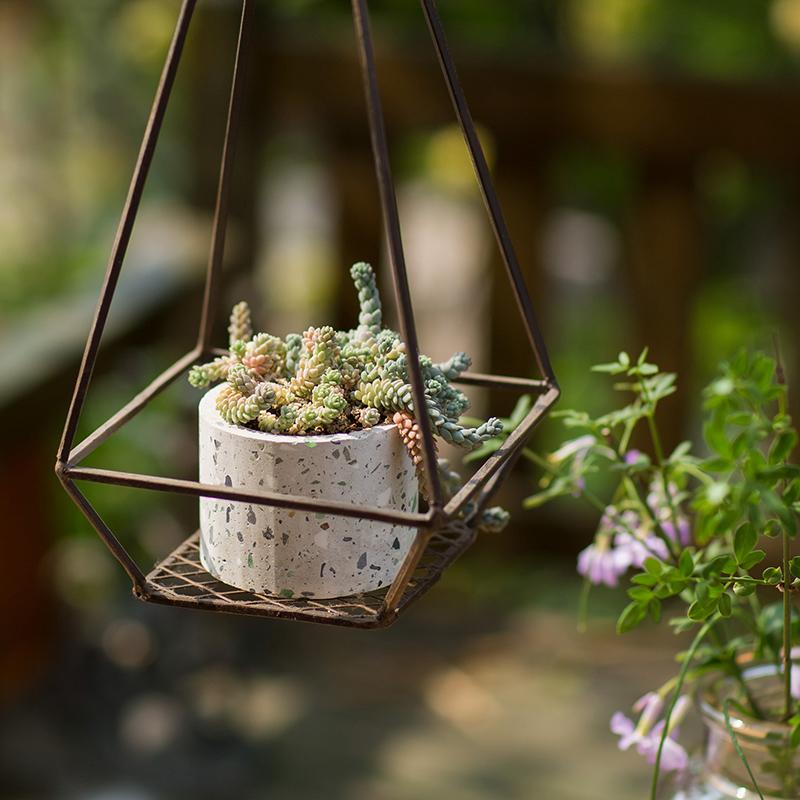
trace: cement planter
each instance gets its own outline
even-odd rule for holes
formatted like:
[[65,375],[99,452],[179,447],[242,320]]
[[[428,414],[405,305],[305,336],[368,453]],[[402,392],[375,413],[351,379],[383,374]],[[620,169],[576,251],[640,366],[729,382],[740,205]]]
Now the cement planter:
[[[405,526],[207,498],[200,498],[200,547],[202,565],[219,580],[241,589],[290,597],[326,598],[353,595],[391,584],[411,545],[415,530]],[[268,434],[225,423],[215,409],[215,397],[222,387],[216,387],[205,394],[199,405],[199,444],[200,482],[246,489],[270,491],[413,512],[417,510],[418,484],[415,471],[393,426],[385,425],[345,434],[298,436]]]

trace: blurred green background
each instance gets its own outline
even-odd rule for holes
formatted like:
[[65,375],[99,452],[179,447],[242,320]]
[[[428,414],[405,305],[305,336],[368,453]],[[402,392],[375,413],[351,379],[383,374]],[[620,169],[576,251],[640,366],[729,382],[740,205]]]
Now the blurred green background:
[[[51,466],[105,264],[179,4],[176,0],[0,0],[0,498],[4,512],[0,617],[0,797],[20,799],[325,798],[346,800],[641,797],[647,780],[646,766],[616,750],[606,720],[671,670],[670,639],[650,631],[617,641],[612,626],[619,599],[600,590],[593,595],[591,633],[575,634],[574,554],[589,540],[596,520],[569,503],[525,513],[518,506],[536,478],[519,469],[500,496],[515,518],[507,533],[479,542],[410,613],[385,633],[363,633],[213,616],[137,604],[117,566],[57,485]],[[800,0],[441,0],[441,11],[563,390],[563,405],[604,408],[611,394],[587,369],[618,351],[650,345],[653,360],[680,373],[681,394],[666,403],[662,423],[673,443],[696,434],[698,392],[717,362],[740,347],[771,349],[773,332],[779,333],[792,383],[800,389],[798,235],[800,142]],[[317,322],[351,327],[355,308],[346,269],[353,260],[370,260],[386,279],[378,206],[348,4],[326,0],[259,0],[226,252],[225,306],[247,297],[259,328],[282,334]],[[481,371],[528,375],[532,365],[417,3],[388,0],[373,9],[379,69],[422,349],[438,359],[464,348]],[[78,436],[91,432],[195,341],[239,9],[233,0],[199,2]],[[90,458],[93,465],[184,477],[196,474],[196,394],[180,380]],[[195,529],[195,501],[95,485],[86,494],[143,565],[150,566]],[[515,398],[480,391],[473,397],[477,413],[506,414]],[[559,425],[545,421],[534,442],[543,449],[558,440]]]

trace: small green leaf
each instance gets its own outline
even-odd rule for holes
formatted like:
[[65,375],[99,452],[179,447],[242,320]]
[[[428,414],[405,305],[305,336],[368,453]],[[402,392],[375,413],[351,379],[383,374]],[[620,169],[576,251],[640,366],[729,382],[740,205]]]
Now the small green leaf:
[[799,555],[792,558],[789,563],[789,569],[791,574],[796,577],[800,578],[800,555]]
[[617,632],[620,634],[627,632],[637,626],[645,617],[647,613],[647,607],[633,601],[624,609],[617,622]]
[[772,463],[779,463],[785,461],[794,449],[797,443],[797,435],[795,431],[790,429],[783,432],[775,438],[769,452],[769,461]]
[[718,604],[718,610],[721,616],[726,617],[730,617],[732,612],[732,602],[729,594],[724,593],[719,597]]
[[800,747],[800,719],[794,725],[791,730],[789,741],[789,746],[792,748],[796,748]]
[[720,482],[716,482],[707,487],[706,492],[707,499],[712,505],[717,506],[721,504],[729,494],[730,488],[727,483]]
[[654,623],[658,623],[661,618],[661,604],[658,599],[653,598],[648,604],[647,609],[650,617]]
[[762,577],[766,582],[772,585],[776,585],[782,581],[782,570],[778,567],[769,567],[763,570]]
[[702,621],[709,617],[716,609],[718,601],[707,599],[703,601],[695,601],[689,608],[687,614],[690,619],[694,621]]
[[729,458],[732,454],[732,448],[725,429],[724,422],[724,418],[720,416],[716,416],[711,421],[705,424],[703,431],[704,438],[711,449],[724,458]]
[[751,552],[740,564],[741,568],[745,570],[750,570],[759,563],[766,557],[766,551],[758,549]]
[[743,523],[736,531],[734,537],[734,552],[737,562],[741,563],[753,550],[756,544],[758,537],[755,527],[749,523]]
[[657,577],[661,575],[663,571],[663,565],[659,560],[653,557],[648,557],[644,563],[644,567],[648,573]]
[[684,550],[681,554],[679,561],[679,571],[682,577],[690,577],[694,569],[694,561],[691,552],[688,550]]

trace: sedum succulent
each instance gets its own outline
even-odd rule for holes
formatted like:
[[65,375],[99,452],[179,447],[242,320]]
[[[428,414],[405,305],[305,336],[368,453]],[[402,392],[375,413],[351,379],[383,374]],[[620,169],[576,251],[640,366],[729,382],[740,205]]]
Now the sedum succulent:
[[[407,368],[407,352],[399,334],[383,327],[381,301],[371,265],[361,262],[350,268],[359,301],[358,327],[345,332],[326,326],[309,328],[302,335],[290,334],[284,339],[264,333],[253,333],[248,303],[240,302],[232,310],[229,327],[229,353],[190,370],[189,382],[199,389],[222,379],[228,382],[217,398],[217,409],[225,421],[270,432],[302,435],[332,433],[370,427],[385,422],[395,424],[415,466],[422,466],[420,433]],[[458,420],[468,407],[468,398],[450,383],[471,365],[467,354],[458,353],[439,365],[426,356],[420,356],[426,408],[434,433],[447,442],[470,449],[499,434],[503,425],[494,417],[477,427],[464,427]]]

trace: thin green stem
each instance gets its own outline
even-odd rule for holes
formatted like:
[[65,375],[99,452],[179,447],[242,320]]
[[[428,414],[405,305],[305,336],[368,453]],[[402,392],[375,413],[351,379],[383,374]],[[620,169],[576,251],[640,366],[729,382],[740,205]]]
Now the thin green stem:
[[752,771],[744,752],[741,747],[730,719],[729,709],[730,699],[724,701],[723,706],[723,711],[726,728],[736,751],[746,770],[755,790],[758,794],[760,800],[764,800],[764,796]]
[[681,550],[680,545],[673,539],[667,535],[657,517],[646,501],[646,497],[642,497],[640,492],[636,484],[630,477],[626,475],[623,480],[630,494],[635,497],[640,509],[650,520],[654,527],[654,531],[665,544],[668,550],[676,560],[679,558]]
[[579,596],[578,609],[578,623],[577,628],[579,633],[585,633],[587,628],[588,614],[588,605],[589,597],[592,586],[591,582],[588,578],[584,578]]
[[647,422],[651,437],[658,466],[665,498],[671,516],[676,538],[679,536],[679,520],[678,513],[673,500],[669,485],[669,480],[666,473],[664,455],[659,433],[654,418],[653,413],[647,414]]
[[692,661],[699,646],[705,637],[720,617],[716,614],[702,626],[696,635],[687,651],[666,711],[664,719],[664,725],[660,740],[653,772],[650,796],[651,800],[657,800],[658,783],[663,749],[668,736],[671,718],[674,708],[684,683]]

